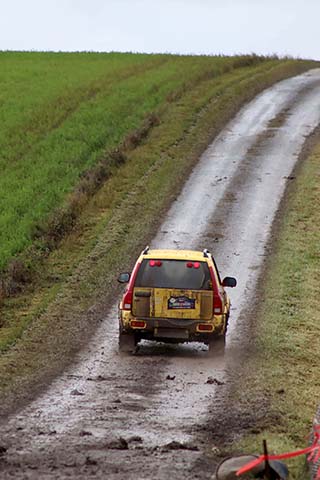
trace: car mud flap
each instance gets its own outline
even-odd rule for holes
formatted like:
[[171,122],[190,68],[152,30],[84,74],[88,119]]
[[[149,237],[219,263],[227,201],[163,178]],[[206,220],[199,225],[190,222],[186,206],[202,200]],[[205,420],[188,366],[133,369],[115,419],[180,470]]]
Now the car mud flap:
[[119,335],[119,351],[123,353],[135,353],[138,349],[138,340],[137,336],[133,333],[122,333],[122,331]]
[[220,336],[216,336],[209,341],[208,343],[209,355],[211,356],[222,355],[224,354],[226,342],[225,335],[218,335]]

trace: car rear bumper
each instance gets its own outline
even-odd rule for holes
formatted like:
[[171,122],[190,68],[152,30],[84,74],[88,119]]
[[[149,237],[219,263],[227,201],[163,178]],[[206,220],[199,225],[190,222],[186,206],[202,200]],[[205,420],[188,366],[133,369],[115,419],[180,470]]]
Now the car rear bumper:
[[210,320],[172,319],[164,318],[134,317],[126,314],[126,318],[122,319],[120,315],[120,327],[123,332],[134,333],[140,338],[163,341],[176,342],[198,341],[205,342],[209,342],[212,338],[225,333],[226,315],[215,316]]

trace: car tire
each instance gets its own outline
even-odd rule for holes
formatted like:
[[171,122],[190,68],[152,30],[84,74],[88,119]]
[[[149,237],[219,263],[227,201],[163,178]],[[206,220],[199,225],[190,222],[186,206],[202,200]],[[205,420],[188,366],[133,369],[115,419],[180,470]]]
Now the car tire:
[[137,349],[138,341],[138,339],[134,333],[126,333],[120,332],[119,335],[119,351],[125,353],[136,353]]

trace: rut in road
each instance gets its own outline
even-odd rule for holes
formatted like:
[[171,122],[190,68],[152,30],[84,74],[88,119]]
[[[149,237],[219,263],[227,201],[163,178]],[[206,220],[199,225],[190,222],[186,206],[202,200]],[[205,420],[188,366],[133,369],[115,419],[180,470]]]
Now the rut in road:
[[[246,309],[254,289],[264,257],[272,223],[287,182],[307,135],[311,133],[320,122],[320,69],[281,82],[264,92],[240,111],[203,155],[152,243],[152,247],[209,248],[215,255],[222,275],[235,275],[238,279],[238,287],[229,294],[233,303],[227,340],[227,349],[224,356],[208,357],[206,347],[200,344],[166,345],[144,342],[135,357],[120,355],[117,349],[117,310],[113,305],[88,348],[80,354],[75,365],[53,383],[43,395],[9,420],[3,427],[1,443],[6,446],[7,452],[0,462],[0,478],[98,478],[119,479],[210,478],[211,473],[205,466],[194,468],[206,447],[206,437],[200,429],[207,424],[214,425],[221,414],[232,412],[233,404],[226,405],[223,400],[234,375],[238,375],[239,347],[250,338],[246,322]],[[285,111],[282,122],[270,122]]]

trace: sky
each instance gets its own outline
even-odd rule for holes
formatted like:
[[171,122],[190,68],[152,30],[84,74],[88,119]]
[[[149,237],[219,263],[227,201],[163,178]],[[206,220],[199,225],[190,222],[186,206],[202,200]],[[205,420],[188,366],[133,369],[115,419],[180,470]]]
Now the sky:
[[320,0],[0,0],[0,50],[75,51],[124,51],[154,53],[207,54],[222,54],[229,55],[241,53],[274,54],[305,58],[320,59]]

